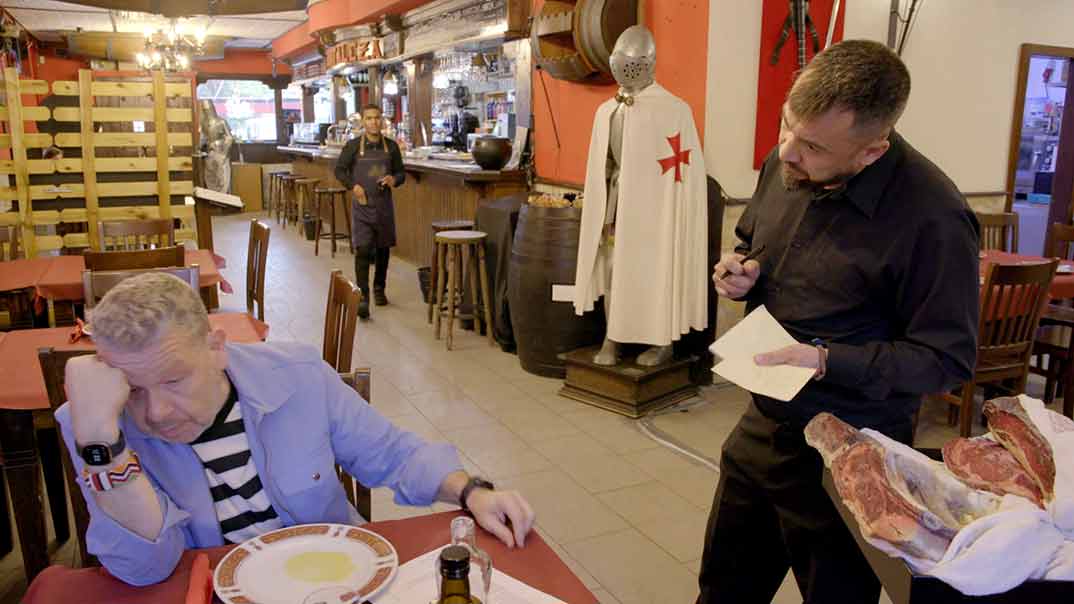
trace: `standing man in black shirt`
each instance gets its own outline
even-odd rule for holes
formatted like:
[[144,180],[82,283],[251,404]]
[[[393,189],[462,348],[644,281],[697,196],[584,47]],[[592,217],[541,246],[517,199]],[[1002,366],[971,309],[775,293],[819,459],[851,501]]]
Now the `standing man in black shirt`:
[[[815,378],[788,404],[758,394],[723,446],[719,483],[709,521],[701,570],[699,603],[769,603],[790,567],[806,603],[876,603],[881,587],[821,485],[823,462],[804,441],[803,426],[820,411],[829,411],[857,427],[871,427],[907,444],[912,440],[912,417],[925,394],[941,391],[971,377],[975,360],[978,307],[978,223],[953,182],[893,130],[910,94],[910,76],[904,64],[892,51],[875,41],[843,41],[818,54],[796,79],[784,107],[778,148],[765,161],[756,191],[735,230],[742,243],[716,265],[713,283],[721,296],[747,301],[747,313],[763,305],[800,343],[756,357],[759,365],[787,364],[816,369]],[[745,253],[764,247],[758,259],[743,261]]]
[[336,179],[352,191],[351,215],[352,241],[355,252],[355,268],[357,284],[362,293],[358,315],[364,319],[369,317],[369,267],[372,261],[375,265],[373,287],[374,301],[379,307],[388,304],[385,291],[390,250],[396,243],[396,231],[391,188],[400,186],[405,181],[405,171],[400,150],[396,142],[382,135],[383,120],[380,108],[370,103],[362,108],[363,134],[347,143],[340,155],[335,168]]

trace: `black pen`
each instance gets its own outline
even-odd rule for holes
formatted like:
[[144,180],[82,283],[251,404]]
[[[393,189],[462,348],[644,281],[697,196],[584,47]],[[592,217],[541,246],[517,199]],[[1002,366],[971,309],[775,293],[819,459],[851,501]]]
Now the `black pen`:
[[[739,261],[743,265],[748,261],[757,259],[765,250],[765,244],[761,244],[758,248],[752,250]],[[727,276],[728,272],[725,270],[721,276],[717,277],[721,280]]]

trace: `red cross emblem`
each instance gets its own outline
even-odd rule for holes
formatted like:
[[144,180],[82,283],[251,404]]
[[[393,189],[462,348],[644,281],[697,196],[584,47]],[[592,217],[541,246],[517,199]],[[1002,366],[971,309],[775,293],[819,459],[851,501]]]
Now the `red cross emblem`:
[[662,168],[662,174],[666,173],[674,167],[675,173],[675,182],[682,182],[681,164],[690,164],[690,150],[681,150],[681,133],[667,138],[673,153],[671,157],[657,160]]

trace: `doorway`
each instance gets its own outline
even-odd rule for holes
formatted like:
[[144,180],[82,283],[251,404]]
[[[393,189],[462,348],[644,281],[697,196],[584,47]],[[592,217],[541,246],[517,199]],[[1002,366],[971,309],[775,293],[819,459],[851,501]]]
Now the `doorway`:
[[1049,225],[1055,222],[1071,223],[1071,207],[1074,195],[1074,86],[1067,86],[1074,74],[1074,48],[1024,44],[1021,48],[1017,90],[1014,110],[1006,190],[1008,194],[1007,210],[1019,214],[1019,237],[1018,254],[1043,255],[1046,249]]

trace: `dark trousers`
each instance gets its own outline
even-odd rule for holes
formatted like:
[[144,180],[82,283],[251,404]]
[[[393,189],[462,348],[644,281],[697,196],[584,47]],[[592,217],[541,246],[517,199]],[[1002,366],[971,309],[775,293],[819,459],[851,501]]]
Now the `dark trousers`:
[[[804,441],[803,425],[777,422],[764,416],[752,403],[722,448],[719,481],[707,527],[705,547],[699,576],[700,592],[697,604],[769,604],[778,590],[788,570],[792,569],[805,604],[874,604],[879,601],[880,584],[821,484],[823,461],[817,452]],[[910,443],[912,430],[909,417],[904,425],[878,426],[878,430],[902,442]]]
[[361,246],[355,250],[355,263],[356,283],[365,299],[369,297],[369,270],[370,264],[374,264],[374,274],[373,285],[374,289],[384,289],[386,285],[387,272],[390,256],[390,247]]

